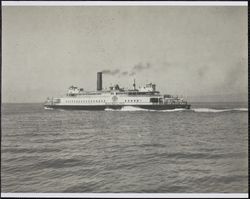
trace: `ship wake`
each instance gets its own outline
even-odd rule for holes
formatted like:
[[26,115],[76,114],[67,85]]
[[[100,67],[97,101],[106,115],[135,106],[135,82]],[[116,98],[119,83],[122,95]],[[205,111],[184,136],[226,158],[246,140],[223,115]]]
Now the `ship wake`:
[[131,106],[125,106],[120,109],[118,109],[106,108],[105,111],[151,111],[149,109],[145,109],[137,107]]
[[54,108],[46,107],[43,108],[46,110],[54,110]]
[[125,106],[120,109],[118,109],[106,108],[105,111],[117,111],[134,112],[142,111],[147,112],[188,112],[205,113],[213,113],[230,112],[248,112],[248,108],[242,108],[224,109],[218,109],[206,108],[202,108],[184,109],[180,108],[167,110],[159,110],[145,109],[137,107],[131,106]]
[[180,109],[180,108],[168,110],[158,110],[146,109],[138,107],[130,106],[125,106],[120,109],[116,109],[106,108],[105,111],[125,111],[132,112],[139,111],[154,112],[176,112],[183,111],[187,111],[187,109]]
[[213,113],[228,112],[248,112],[248,108],[241,108],[225,109],[220,109],[204,108],[193,108],[195,109],[190,109],[194,111],[194,112],[203,113]]

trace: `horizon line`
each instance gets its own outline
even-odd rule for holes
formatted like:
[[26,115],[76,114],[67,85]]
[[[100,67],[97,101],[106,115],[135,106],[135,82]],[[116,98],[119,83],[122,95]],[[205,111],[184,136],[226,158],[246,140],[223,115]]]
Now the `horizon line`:
[[248,1],[192,1],[194,2],[186,1],[2,1],[2,6],[248,6]]

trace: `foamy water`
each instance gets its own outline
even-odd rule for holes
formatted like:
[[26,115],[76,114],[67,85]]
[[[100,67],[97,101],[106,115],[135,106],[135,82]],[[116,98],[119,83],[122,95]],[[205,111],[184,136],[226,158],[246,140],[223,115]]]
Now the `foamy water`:
[[197,108],[193,109],[190,110],[193,110],[195,112],[206,112],[210,113],[208,112],[214,113],[225,112],[234,111],[238,111],[247,112],[248,110],[248,108],[241,108],[225,109],[219,109],[203,108]]
[[179,108],[175,109],[165,110],[155,110],[145,109],[137,107],[131,106],[125,106],[120,109],[118,109],[106,108],[105,111],[145,111],[162,112],[178,112],[187,111],[191,111],[199,113],[203,112],[206,113],[216,113],[223,112],[234,111],[238,111],[247,112],[248,110],[248,108],[242,108],[224,109],[219,109],[205,108],[201,108],[183,109]]

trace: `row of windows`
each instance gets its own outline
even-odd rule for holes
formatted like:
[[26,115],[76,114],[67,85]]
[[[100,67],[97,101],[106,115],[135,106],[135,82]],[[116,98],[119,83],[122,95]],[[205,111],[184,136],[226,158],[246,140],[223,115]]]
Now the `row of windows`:
[[105,102],[105,100],[66,100],[66,103],[87,103],[100,102]]
[[[106,102],[106,100],[66,100],[66,103],[97,103],[100,102],[98,103],[102,102]],[[142,102],[142,100],[137,100],[139,99],[135,100],[125,100],[125,102]]]
[[125,100],[125,102],[142,102],[142,100]]

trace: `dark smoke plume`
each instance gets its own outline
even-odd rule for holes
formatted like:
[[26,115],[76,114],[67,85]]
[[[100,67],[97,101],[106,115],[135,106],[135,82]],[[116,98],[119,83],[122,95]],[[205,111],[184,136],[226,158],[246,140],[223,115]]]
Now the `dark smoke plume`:
[[126,75],[132,76],[141,71],[144,70],[150,69],[151,67],[150,63],[146,63],[145,65],[141,63],[137,64],[130,70],[128,71],[120,71],[120,69],[108,70],[103,70],[102,73],[105,74],[109,75],[113,75],[128,76]]
[[136,74],[135,72],[131,72],[130,71],[129,76],[132,76]]
[[141,63],[137,64],[136,64],[129,73],[129,76],[132,76],[139,72],[143,71],[141,70],[146,70],[151,68],[151,64],[150,63],[146,63],[145,65]]
[[125,71],[120,74],[121,76],[125,76],[129,74],[127,73],[129,72]]
[[133,72],[137,72],[138,70],[138,72],[144,70],[151,68],[151,67],[150,63],[146,63],[146,65],[141,64],[143,63],[138,63],[140,64],[135,65],[132,69]]
[[114,69],[116,70],[103,70],[102,73],[105,74],[112,75],[116,75],[120,73],[120,70],[118,69]]

